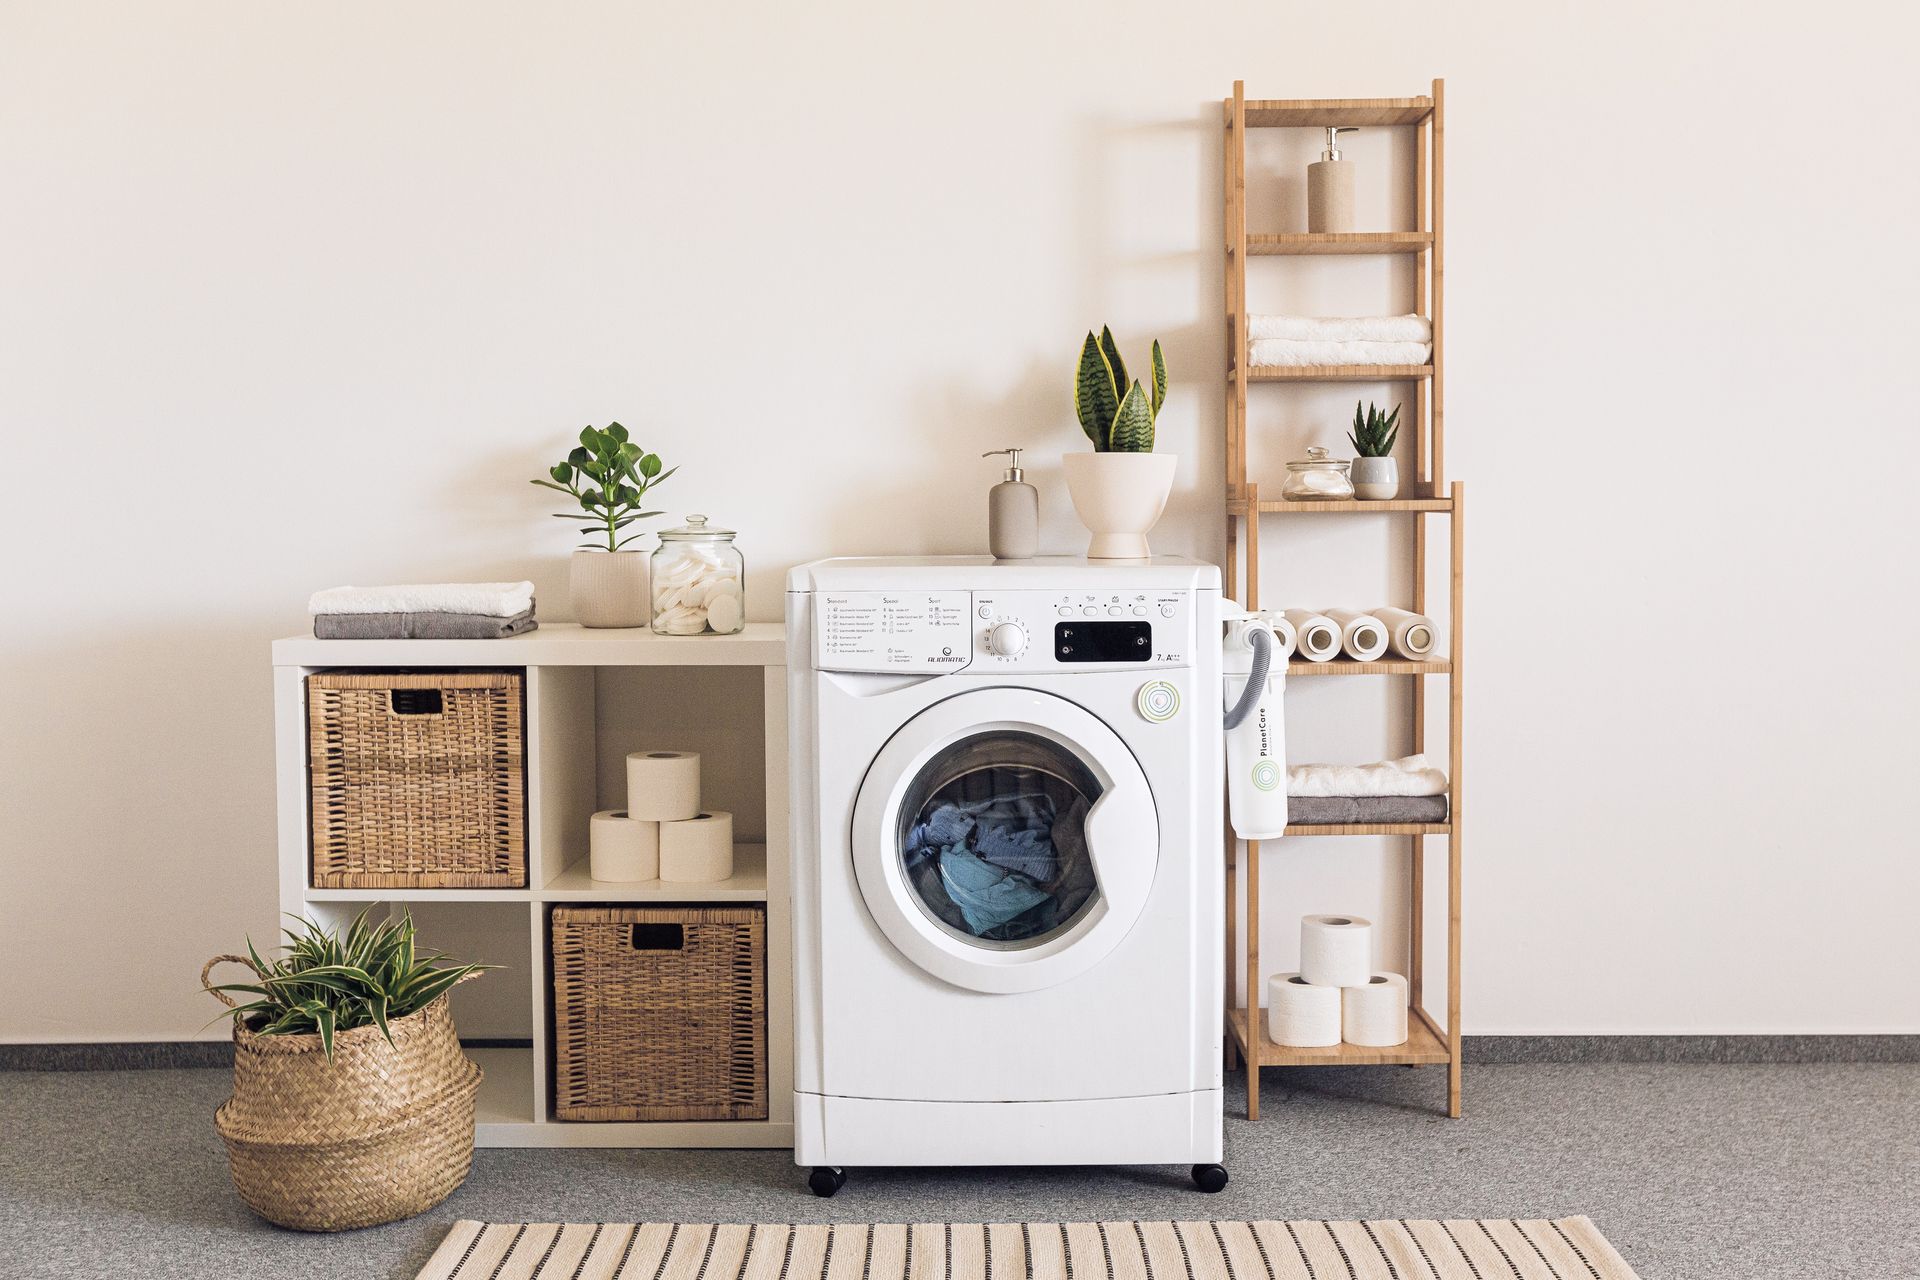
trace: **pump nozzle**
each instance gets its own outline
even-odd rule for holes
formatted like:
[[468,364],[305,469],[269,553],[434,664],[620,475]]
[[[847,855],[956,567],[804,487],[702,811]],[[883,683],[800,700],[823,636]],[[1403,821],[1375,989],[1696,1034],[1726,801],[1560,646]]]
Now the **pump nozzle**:
[[1357,132],[1359,127],[1347,126],[1328,126],[1326,130],[1326,147],[1322,156],[1322,161],[1338,161],[1343,157],[1339,148],[1338,135],[1343,132]]
[[981,456],[986,457],[1001,455],[1010,455],[1010,464],[1005,474],[1005,480],[1013,482],[1023,481],[1023,471],[1020,465],[1020,454],[1025,450],[1015,447],[1001,449],[984,452]]

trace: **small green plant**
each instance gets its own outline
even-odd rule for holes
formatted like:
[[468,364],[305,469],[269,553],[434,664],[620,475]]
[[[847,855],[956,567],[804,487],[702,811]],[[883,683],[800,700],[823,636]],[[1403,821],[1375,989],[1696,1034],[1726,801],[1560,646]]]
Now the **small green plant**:
[[1138,380],[1129,381],[1127,369],[1109,328],[1103,327],[1098,337],[1088,332],[1080,356],[1075,386],[1075,405],[1079,422],[1097,452],[1151,452],[1154,446],[1155,424],[1166,394],[1167,376],[1159,341],[1153,343],[1151,355],[1151,391],[1144,389]]
[[416,951],[415,928],[409,913],[377,923],[368,922],[369,906],[356,917],[343,938],[302,917],[294,916],[298,929],[285,929],[284,955],[268,963],[247,940],[248,957],[257,981],[216,986],[210,990],[251,995],[257,998],[224,1013],[260,1036],[319,1034],[328,1060],[332,1062],[334,1038],[341,1031],[372,1024],[392,1043],[389,1021],[417,1012],[466,977],[498,966],[475,964],[441,966],[442,954]]
[[1359,457],[1389,457],[1397,436],[1397,423],[1400,406],[1396,405],[1390,414],[1383,415],[1375,404],[1367,403],[1363,414],[1361,403],[1357,401],[1353,425],[1348,437]]
[[635,521],[659,516],[663,512],[638,509],[648,489],[666,481],[678,467],[663,470],[659,456],[630,441],[628,430],[616,421],[603,431],[588,425],[579,435],[579,446],[570,451],[566,459],[549,469],[549,478],[537,478],[530,482],[572,496],[581,510],[553,514],[558,518],[579,522],[582,535],[594,540],[581,545],[593,549],[604,536],[606,550],[612,552],[644,534],[637,532],[621,536],[621,530]]

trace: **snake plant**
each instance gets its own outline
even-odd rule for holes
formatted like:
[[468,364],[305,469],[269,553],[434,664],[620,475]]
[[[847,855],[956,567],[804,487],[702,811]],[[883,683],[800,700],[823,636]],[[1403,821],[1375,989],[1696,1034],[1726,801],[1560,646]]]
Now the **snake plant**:
[[1090,331],[1083,342],[1075,385],[1075,405],[1080,425],[1097,452],[1152,452],[1154,445],[1156,420],[1166,395],[1167,375],[1159,341],[1153,343],[1151,354],[1151,390],[1144,389],[1138,380],[1129,381],[1127,368],[1109,328],[1103,326],[1098,338]]
[[1349,433],[1349,439],[1359,457],[1389,457],[1397,436],[1397,423],[1400,406],[1396,405],[1390,414],[1383,415],[1375,404],[1368,403],[1363,414],[1361,403],[1357,401],[1352,429]]
[[285,954],[269,962],[248,942],[247,963],[256,973],[255,982],[220,985],[209,989],[256,996],[226,1013],[260,1036],[318,1034],[330,1062],[336,1033],[365,1025],[376,1025],[391,1044],[390,1020],[418,1012],[465,977],[498,966],[469,964],[440,967],[441,954],[415,950],[415,928],[409,914],[376,923],[368,922],[369,906],[354,919],[344,938],[305,918],[295,917],[299,930],[285,929]]

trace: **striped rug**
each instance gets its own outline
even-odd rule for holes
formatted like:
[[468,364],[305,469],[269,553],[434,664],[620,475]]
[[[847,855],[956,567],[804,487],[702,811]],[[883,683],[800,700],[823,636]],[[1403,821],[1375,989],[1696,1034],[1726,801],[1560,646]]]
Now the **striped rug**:
[[903,1280],[1635,1280],[1634,1273],[1585,1216],[1555,1220],[1452,1220],[1048,1223],[865,1225],[530,1224],[458,1222],[422,1272],[419,1280]]

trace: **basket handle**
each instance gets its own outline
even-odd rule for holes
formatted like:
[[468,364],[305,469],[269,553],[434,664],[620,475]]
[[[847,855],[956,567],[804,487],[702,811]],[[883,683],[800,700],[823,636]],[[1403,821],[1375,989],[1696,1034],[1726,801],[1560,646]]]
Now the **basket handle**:
[[229,962],[243,965],[253,972],[256,977],[264,980],[265,976],[254,965],[248,957],[229,954],[217,956],[207,962],[203,969],[200,980],[207,991],[229,1008],[237,1008],[237,1002],[224,992],[216,989],[209,981],[211,973],[215,966],[223,962]]

